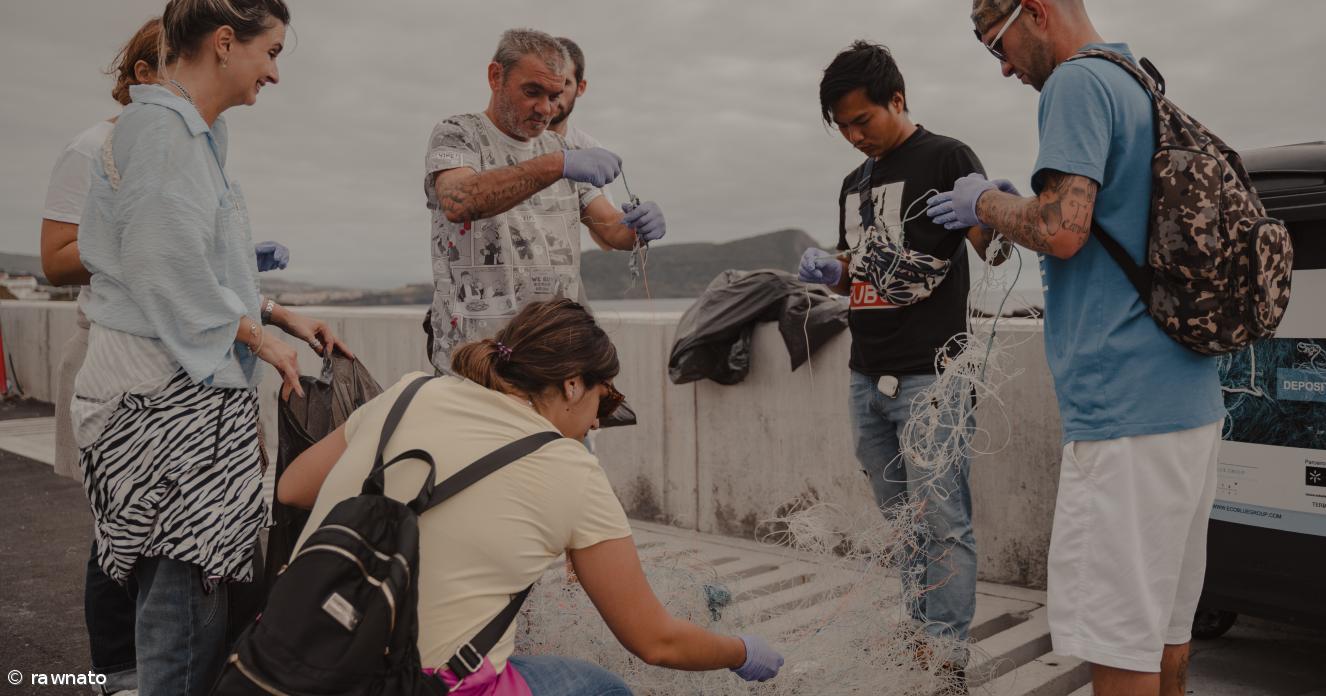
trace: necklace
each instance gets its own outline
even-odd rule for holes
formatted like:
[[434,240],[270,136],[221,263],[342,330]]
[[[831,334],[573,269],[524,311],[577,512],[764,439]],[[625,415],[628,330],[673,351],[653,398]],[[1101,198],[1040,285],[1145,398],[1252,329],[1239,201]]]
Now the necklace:
[[172,78],[168,82],[178,90],[183,98],[196,108],[196,104],[187,89],[178,81]]

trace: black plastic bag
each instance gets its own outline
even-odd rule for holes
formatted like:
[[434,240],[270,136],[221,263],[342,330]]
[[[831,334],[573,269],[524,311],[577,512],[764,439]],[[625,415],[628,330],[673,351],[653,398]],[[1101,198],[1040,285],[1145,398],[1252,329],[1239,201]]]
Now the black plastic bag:
[[[305,396],[301,397],[292,392],[288,400],[278,400],[278,444],[275,476],[278,481],[290,464],[310,446],[329,434],[346,421],[353,411],[383,391],[362,363],[337,354],[325,361],[320,377],[301,376],[300,380]],[[273,522],[268,538],[264,586],[269,589],[277,575],[287,562],[309,516],[308,511],[283,505],[274,499],[272,508]]]
[[847,327],[848,303],[834,296],[823,286],[805,284],[790,273],[775,270],[745,271],[726,270],[713,280],[701,297],[682,316],[669,360],[669,377],[674,384],[681,384],[708,378],[725,386],[740,383],[750,371],[750,346],[755,325],[760,322],[777,321],[791,360],[791,368],[795,370],[826,342]]
[[848,328],[848,304],[844,298],[836,297],[822,285],[809,285],[809,300],[805,289],[808,284],[797,281],[803,289],[785,298],[782,311],[778,319],[778,329],[789,354],[792,372],[796,370],[833,337]]

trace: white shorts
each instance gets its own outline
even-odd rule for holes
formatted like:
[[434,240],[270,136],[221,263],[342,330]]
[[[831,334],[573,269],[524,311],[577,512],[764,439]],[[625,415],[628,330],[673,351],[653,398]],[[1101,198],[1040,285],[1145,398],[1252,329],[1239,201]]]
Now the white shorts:
[[1217,461],[1222,421],[1200,427],[1172,433],[1069,443],[1064,449],[1049,555],[1048,578],[1048,614],[1054,652],[1101,665],[1140,672],[1159,672],[1163,646],[1187,643],[1204,580],[1208,521],[1216,491]]

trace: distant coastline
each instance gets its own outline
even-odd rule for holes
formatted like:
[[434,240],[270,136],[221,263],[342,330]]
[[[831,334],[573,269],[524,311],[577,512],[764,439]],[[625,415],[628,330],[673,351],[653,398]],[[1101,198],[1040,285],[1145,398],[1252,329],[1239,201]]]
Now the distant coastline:
[[[819,245],[800,229],[786,229],[724,243],[687,243],[662,245],[648,252],[645,277],[636,280],[629,271],[629,254],[588,249],[581,256],[581,277],[591,305],[603,311],[681,312],[690,306],[716,276],[726,270],[795,269],[804,250]],[[387,290],[339,287],[286,280],[276,273],[261,274],[259,283],[264,294],[287,306],[428,307],[434,298],[432,282],[413,283]],[[32,276],[45,289],[38,256],[0,253],[0,272]],[[1005,315],[1044,306],[1039,288],[1015,288],[1004,308]],[[974,303],[974,309],[990,314],[998,310],[1002,297],[984,297]],[[73,299],[76,294],[74,287],[54,289],[53,299]]]

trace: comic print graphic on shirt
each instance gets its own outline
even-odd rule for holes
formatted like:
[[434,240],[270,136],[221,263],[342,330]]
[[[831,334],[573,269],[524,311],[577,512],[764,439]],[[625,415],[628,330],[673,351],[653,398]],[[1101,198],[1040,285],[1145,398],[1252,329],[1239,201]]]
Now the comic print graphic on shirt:
[[860,208],[860,192],[851,192],[846,195],[845,208],[848,212],[844,219],[846,238],[851,254],[849,269],[851,280],[850,306],[852,310],[890,310],[898,307],[882,297],[867,279],[864,266],[865,251],[871,235],[887,234],[901,246],[903,234],[902,213],[902,199],[905,186],[905,181],[895,181],[871,189],[876,219],[876,226],[868,230],[863,227],[861,217],[856,213]]

